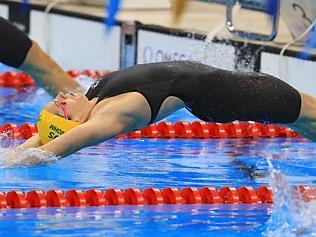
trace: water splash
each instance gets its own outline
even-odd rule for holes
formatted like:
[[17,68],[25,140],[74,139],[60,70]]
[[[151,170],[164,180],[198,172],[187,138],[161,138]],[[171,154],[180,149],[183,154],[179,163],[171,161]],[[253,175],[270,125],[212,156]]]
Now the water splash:
[[314,207],[316,203],[305,203],[302,198],[300,194],[296,189],[289,186],[283,174],[278,170],[274,169],[269,158],[268,163],[271,175],[270,185],[273,190],[274,200],[274,204],[271,216],[267,224],[266,229],[263,234],[267,237],[298,237],[296,236],[308,237],[306,236],[312,237],[316,236],[316,211]]
[[12,139],[13,136],[12,131],[7,131],[0,133],[0,156],[4,151],[12,149],[18,145],[19,145],[20,141],[16,139]]
[[17,151],[15,147],[20,143],[15,139],[10,139],[11,135],[8,133],[0,133],[0,167],[9,167],[18,166],[33,165],[50,163],[59,159],[59,157],[56,157],[53,153],[36,148],[31,148],[25,149],[21,151]]

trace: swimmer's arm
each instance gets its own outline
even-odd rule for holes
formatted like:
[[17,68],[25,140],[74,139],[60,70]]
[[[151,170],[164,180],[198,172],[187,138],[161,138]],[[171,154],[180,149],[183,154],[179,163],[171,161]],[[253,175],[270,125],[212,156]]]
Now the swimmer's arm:
[[120,95],[115,99],[110,102],[100,102],[100,110],[95,114],[86,122],[72,129],[66,133],[40,147],[39,148],[45,151],[51,152],[55,155],[62,157],[67,156],[85,147],[95,145],[121,134],[128,132],[132,130],[141,128],[145,126],[149,123],[151,114],[149,105],[141,94],[132,92],[132,93],[125,95]]
[[138,123],[133,116],[120,116],[107,114],[107,116],[100,116],[100,118],[96,118],[80,125],[76,127],[64,134],[44,145],[39,147],[42,150],[51,152],[57,156],[64,157],[76,152],[82,148],[98,144],[104,141],[112,138],[116,136],[130,131],[136,129]]
[[35,134],[35,135],[28,139],[22,144],[16,147],[15,150],[18,151],[29,148],[36,148],[41,146],[42,144],[41,140],[40,139],[39,134]]

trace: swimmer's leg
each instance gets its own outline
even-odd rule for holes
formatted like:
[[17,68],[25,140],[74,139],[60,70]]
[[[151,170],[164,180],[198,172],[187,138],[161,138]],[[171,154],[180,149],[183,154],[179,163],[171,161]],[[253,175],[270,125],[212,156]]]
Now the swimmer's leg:
[[75,80],[71,79],[69,75],[46,53],[44,52],[36,42],[32,41],[32,45],[28,52],[23,64],[18,68],[26,72],[42,87],[54,96],[59,92],[64,92],[75,91],[80,89],[80,85]]
[[61,91],[65,92],[80,89],[80,84],[73,80],[69,76],[48,54],[43,51],[37,43],[33,41],[23,32],[5,19],[0,17],[0,62],[12,67],[18,68],[31,75],[36,82],[50,93],[54,95]]
[[316,98],[306,94],[300,92],[301,98],[301,109],[300,114],[297,120],[293,123],[289,125],[288,126],[298,132],[305,137],[306,137],[312,140],[312,141],[316,141]]

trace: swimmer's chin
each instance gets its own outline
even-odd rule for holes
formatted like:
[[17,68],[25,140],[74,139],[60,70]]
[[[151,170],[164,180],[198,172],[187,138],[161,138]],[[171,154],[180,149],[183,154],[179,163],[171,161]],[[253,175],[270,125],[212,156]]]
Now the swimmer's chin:
[[44,151],[36,148],[31,148],[21,151],[11,150],[7,151],[2,155],[3,159],[3,165],[6,167],[27,166],[40,165],[44,165],[55,161],[60,159],[60,157],[58,157],[54,156],[51,152]]

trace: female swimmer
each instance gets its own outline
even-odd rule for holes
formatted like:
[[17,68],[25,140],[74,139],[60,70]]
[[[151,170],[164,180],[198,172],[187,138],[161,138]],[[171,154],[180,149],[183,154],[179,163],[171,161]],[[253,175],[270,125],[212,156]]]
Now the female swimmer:
[[[266,74],[233,72],[228,71],[191,61],[174,61],[158,63],[137,65],[105,75],[93,83],[86,95],[79,93],[59,93],[54,101],[47,104],[41,112],[38,119],[38,129],[39,133],[29,139],[23,144],[17,147],[17,152],[27,148],[36,147],[60,157],[65,157],[85,147],[94,145],[116,136],[145,126],[160,120],[184,107],[197,117],[205,121],[228,122],[236,120],[251,120],[260,122],[279,123],[288,124],[309,138],[316,140],[316,102],[315,98],[299,92],[281,80]],[[36,158],[31,161],[37,163]]]

